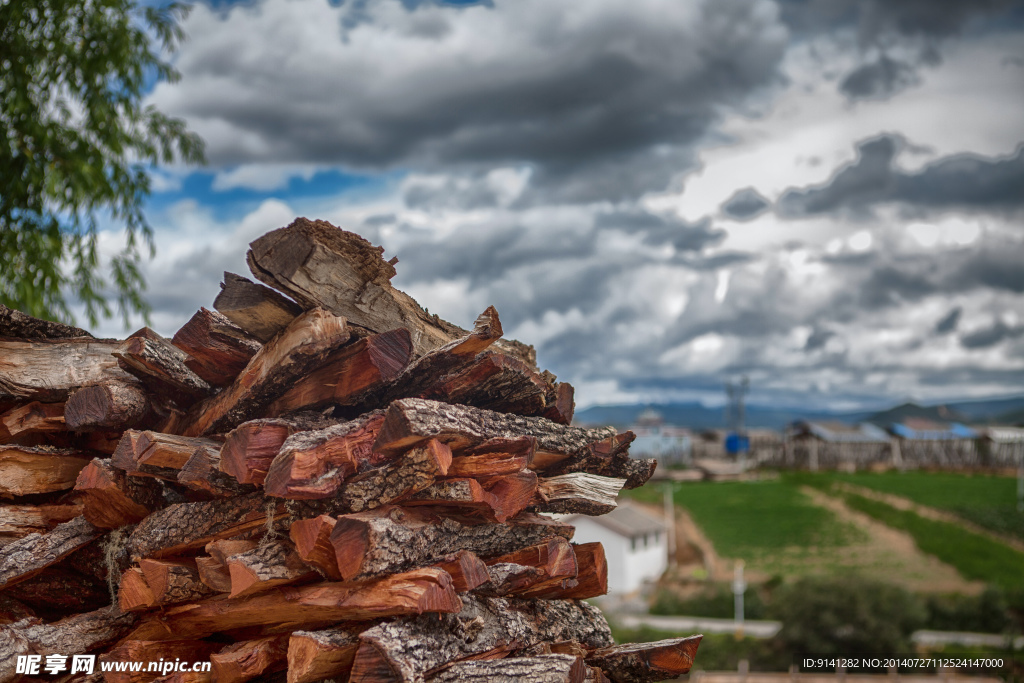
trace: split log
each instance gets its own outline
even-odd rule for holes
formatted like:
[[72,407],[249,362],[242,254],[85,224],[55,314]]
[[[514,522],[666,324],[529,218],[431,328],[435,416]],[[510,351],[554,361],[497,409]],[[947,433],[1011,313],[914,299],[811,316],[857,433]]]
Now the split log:
[[111,353],[119,359],[122,369],[134,375],[155,393],[169,396],[177,402],[184,405],[194,400],[210,395],[214,390],[208,383],[193,372],[186,364],[187,354],[176,347],[163,337],[148,328],[142,328],[127,339]]
[[231,584],[230,575],[226,567],[220,562],[214,558],[205,556],[196,557],[197,569],[200,581],[204,584],[217,592],[224,593],[229,593],[231,589]]
[[58,432],[66,430],[64,419],[64,403],[42,403],[34,401],[25,405],[11,409],[0,415],[0,440],[7,441],[24,435],[40,433]]
[[552,654],[548,655],[527,657],[512,657],[496,660],[473,660],[454,663],[426,680],[430,683],[581,683],[585,682],[587,668],[581,659],[567,654]]
[[[121,642],[108,652],[99,656],[99,661],[103,663],[128,662],[144,662],[144,669],[153,664],[160,668],[155,672],[143,670],[138,672],[126,671],[108,671],[104,673],[104,680],[109,683],[148,683],[161,673],[172,670],[177,659],[187,662],[198,662],[210,658],[213,653],[222,648],[223,644],[194,640],[184,640],[167,642],[161,641],[144,641],[129,639]],[[166,671],[160,671],[165,662],[167,667]]]
[[213,540],[232,537],[266,524],[268,514],[279,515],[284,513],[283,508],[268,504],[262,495],[256,493],[234,498],[176,504],[157,511],[145,518],[134,530],[128,540],[128,547],[131,558],[160,558],[178,555],[190,550],[202,547]]
[[302,308],[290,300],[271,289],[236,274],[225,272],[221,290],[214,302],[213,307],[241,329],[262,343],[266,343],[289,325],[293,319],[302,313]]
[[657,460],[651,459],[638,460],[629,458],[628,449],[629,445],[636,437],[633,432],[629,431],[622,434],[613,435],[590,444],[586,451],[579,452],[575,457],[558,463],[549,469],[547,464],[541,466],[546,476],[553,476],[575,472],[588,472],[592,474],[607,477],[625,479],[624,489],[634,489],[646,483],[653,474]]
[[617,507],[616,499],[627,480],[600,476],[584,472],[575,472],[567,474],[540,478],[537,493],[538,501],[531,508],[540,512],[571,514],[582,514],[592,516],[607,514]]
[[115,429],[119,430],[139,426],[147,417],[151,417],[152,407],[146,393],[136,384],[108,382],[81,388],[70,395],[64,410],[64,418],[68,429],[77,430]]
[[111,381],[134,382],[134,377],[120,369],[117,359],[111,354],[121,342],[88,338],[62,340],[39,340],[32,341],[0,339],[0,402],[11,400],[21,402],[34,400],[46,403],[65,402],[71,392],[83,386]]
[[236,598],[266,591],[276,586],[292,584],[315,579],[319,577],[316,571],[303,561],[290,544],[282,541],[266,543],[248,551],[227,557],[225,563],[230,575],[230,598]]
[[277,416],[301,409],[314,409],[330,404],[349,406],[365,403],[374,391],[386,386],[399,375],[410,359],[412,346],[408,330],[397,329],[363,338],[334,352],[317,368],[298,381],[267,408],[266,415]]
[[32,447],[26,446],[0,445],[0,497],[7,497],[54,492],[73,488],[78,474],[92,459],[78,450],[39,446]]
[[232,644],[210,656],[213,678],[219,683],[241,683],[262,675],[283,669],[286,665],[289,649],[289,634],[279,634]]
[[567,425],[571,424],[574,416],[575,405],[574,396],[574,388],[570,383],[554,383],[554,395],[547,396],[547,407],[542,415],[544,417],[558,423]]
[[141,569],[137,567],[130,567],[122,574],[118,590],[118,605],[121,610],[127,612],[144,610],[156,604],[156,599]]
[[589,648],[606,647],[613,644],[611,633],[603,616],[598,609],[584,602],[572,601],[546,601],[476,597],[469,594],[463,597],[463,608],[459,614],[406,618],[380,624],[362,633],[350,677],[350,683],[393,681],[411,683],[455,661],[488,655],[497,656],[544,641],[576,641]]
[[114,529],[139,522],[164,503],[162,489],[155,481],[128,477],[112,465],[111,460],[94,459],[80,471],[74,489],[80,496],[83,503],[83,514],[88,521],[99,529]]
[[31,534],[0,548],[0,589],[32,577],[98,537],[101,533],[82,516],[60,524],[51,531],[44,534]]
[[336,556],[333,546],[330,541],[330,536],[336,523],[336,518],[329,515],[318,515],[318,516],[293,522],[290,528],[290,537],[295,545],[296,551],[301,559],[320,570],[323,575],[330,579],[339,580],[343,578],[338,568]]
[[176,332],[171,341],[178,348],[187,354],[186,365],[201,378],[213,386],[221,387],[231,383],[261,347],[260,343],[222,314],[202,307],[189,321]]
[[556,535],[571,539],[573,526],[527,513],[503,523],[481,523],[465,522],[395,507],[386,507],[363,513],[357,513],[339,517],[331,535],[331,542],[335,549],[340,574],[347,579],[358,579],[430,564],[463,548],[484,557],[499,555],[538,543]]
[[69,325],[33,317],[19,311],[0,304],[0,337],[27,339],[44,339],[92,338],[91,334],[86,330]]
[[459,457],[453,457],[452,465],[449,470],[449,477],[470,477],[474,478],[517,473],[528,467],[532,462],[536,448],[536,439],[532,437],[520,437],[518,438],[497,438],[488,440],[476,446],[466,449]]
[[70,520],[82,514],[82,504],[44,504],[42,505],[0,505],[0,534],[4,534],[19,537],[33,533],[49,531],[59,524]]
[[353,583],[323,583],[297,587],[284,587],[242,598],[228,599],[218,598],[166,609],[162,613],[149,615],[129,636],[134,639],[179,639],[189,637],[204,637],[217,632],[263,625],[277,625],[293,629],[323,626],[345,620],[364,620],[429,612],[458,612],[461,605],[447,574],[438,569],[424,568],[367,582]]
[[476,554],[466,550],[460,550],[455,554],[431,565],[447,572],[451,576],[454,589],[460,593],[473,590],[487,583],[490,579],[487,566]]
[[198,448],[211,448],[220,450],[220,443],[210,439],[191,437],[179,436],[151,431],[143,431],[135,444],[135,460],[140,465],[181,470]]
[[555,537],[544,543],[531,546],[487,560],[486,564],[491,568],[501,565],[523,566],[537,569],[539,573],[536,577],[529,578],[525,576],[505,592],[521,594],[525,597],[534,597],[554,589],[563,589],[570,585],[575,586],[579,568],[573,547],[565,538]]
[[589,653],[586,659],[587,664],[599,667],[608,674],[609,678],[616,683],[645,683],[675,678],[689,672],[702,635],[644,643],[633,643],[603,648]]
[[607,594],[608,590],[608,577],[607,564],[603,546],[598,542],[572,546],[578,567],[575,586],[555,587],[531,592],[529,596],[547,599],[588,599]]
[[[250,269],[257,279],[289,295],[306,308],[321,307],[343,316],[355,324],[377,333],[399,328],[409,329],[416,357],[466,335],[466,331],[426,312],[409,296],[391,285],[390,280],[395,275],[394,262],[383,261],[381,247],[375,247],[358,235],[340,229],[326,222],[298,218],[287,227],[273,231],[251,243],[247,258]],[[536,363],[534,348],[516,342],[504,342],[502,347],[532,364]]]
[[302,412],[290,415],[286,418],[257,419],[242,423],[228,434],[221,449],[220,462],[221,471],[233,476],[240,483],[263,485],[269,467],[289,436],[298,432],[320,430],[344,422],[315,412]]
[[384,455],[398,453],[432,437],[448,443],[455,453],[494,438],[511,438],[531,436],[537,439],[537,453],[533,462],[536,469],[541,455],[546,454],[544,467],[551,462],[589,452],[589,444],[611,436],[612,428],[588,429],[559,425],[543,418],[519,416],[422,399],[405,399],[391,403],[373,450]]
[[464,478],[439,481],[409,498],[403,504],[413,506],[425,505],[462,514],[478,514],[488,521],[502,522],[520,513],[531,503],[537,491],[538,479],[534,472],[521,472],[514,474],[486,478],[483,482],[474,479]]
[[498,563],[488,567],[489,581],[478,589],[477,593],[482,596],[495,597],[503,597],[513,594],[521,594],[538,583],[546,579],[545,573],[540,568],[512,563]]
[[139,566],[153,596],[152,605],[168,605],[198,600],[211,595],[213,591],[200,580],[196,563],[193,559],[159,560],[145,558],[140,561]]
[[148,477],[172,482],[176,482],[180,471],[173,468],[158,467],[139,463],[138,459],[144,451],[147,441],[143,441],[143,431],[129,429],[123,433],[116,447],[110,460],[112,466],[123,471],[131,477]]
[[353,474],[364,465],[372,466],[385,461],[373,454],[373,445],[384,419],[384,411],[376,411],[362,415],[354,420],[321,430],[298,433],[288,438],[271,464],[264,482],[264,487],[268,495],[298,499],[308,492],[313,497],[331,496],[331,490],[326,491],[318,483],[329,474],[338,482]]
[[[343,483],[338,490],[337,501],[348,512],[357,512],[373,509],[411,495],[415,495],[431,486],[437,478],[446,474],[452,460],[451,451],[446,445],[436,440],[432,440],[405,453],[397,461],[359,474]],[[330,482],[328,477],[322,483]]]
[[330,353],[350,339],[350,333],[344,320],[319,309],[315,309],[299,316],[284,330],[257,352],[235,380],[219,394],[198,405],[193,411],[193,421],[185,431],[187,437],[226,431],[248,420],[262,416],[263,409],[288,390],[294,382],[322,363]]
[[359,629],[353,627],[344,626],[316,631],[296,631],[291,634],[287,648],[288,683],[310,683],[330,678],[346,680],[351,668],[359,643]]
[[250,539],[223,539],[221,540],[216,540],[206,544],[205,549],[212,557],[225,566],[229,557],[252,550],[258,546],[258,542]]
[[220,466],[222,461],[221,450],[218,446],[211,445],[199,447],[182,467],[177,476],[177,482],[195,491],[203,491],[215,497],[230,497],[254,492],[256,487],[246,484],[241,484],[233,477],[221,471]]
[[422,397],[447,402],[467,405],[499,412],[530,416],[543,414],[547,407],[546,397],[551,389],[541,374],[519,359],[501,353],[488,352],[478,355],[469,366],[442,378],[432,385],[429,391],[423,393]]

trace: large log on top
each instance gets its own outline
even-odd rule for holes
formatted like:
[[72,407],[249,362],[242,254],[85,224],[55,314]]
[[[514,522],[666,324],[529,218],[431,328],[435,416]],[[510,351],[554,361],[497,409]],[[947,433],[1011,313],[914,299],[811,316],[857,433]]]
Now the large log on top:
[[0,304],[0,337],[28,339],[54,339],[79,338],[92,338],[91,334],[85,330],[73,326],[32,317],[19,311]]
[[25,401],[58,402],[65,401],[71,392],[83,386],[111,381],[135,383],[136,379],[120,368],[112,353],[121,343],[114,340],[99,340],[88,338],[26,341],[22,340],[0,339],[0,401]]
[[298,305],[269,288],[265,287],[233,273],[225,272],[221,290],[214,302],[214,308],[240,328],[261,342],[266,343],[287,326],[303,311]]
[[391,681],[405,683],[418,683],[429,672],[459,659],[500,657],[512,651],[543,642],[575,641],[588,648],[608,647],[613,644],[610,630],[604,617],[596,607],[578,601],[481,598],[468,594],[463,597],[463,608],[459,614],[400,619],[375,626],[362,634],[349,681],[355,683]]
[[[288,226],[271,232],[251,243],[247,258],[250,269],[259,280],[287,294],[307,308],[321,307],[346,317],[350,322],[378,333],[402,327],[410,331],[415,354],[419,356],[466,335],[466,331],[427,312],[408,295],[392,286],[390,281],[395,275],[394,260],[386,261],[382,258],[383,248],[374,246],[358,235],[340,229],[325,221],[299,218]],[[517,342],[502,342],[499,347],[533,365],[537,364],[533,348]]]

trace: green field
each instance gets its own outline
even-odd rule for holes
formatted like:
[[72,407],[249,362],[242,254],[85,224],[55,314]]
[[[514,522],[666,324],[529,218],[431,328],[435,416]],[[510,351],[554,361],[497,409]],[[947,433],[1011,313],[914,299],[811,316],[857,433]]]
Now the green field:
[[1024,539],[1024,513],[1017,512],[1016,505],[1017,482],[1014,477],[1006,477],[920,472],[888,472],[880,473],[837,474],[833,473],[819,475],[885,493],[901,496],[920,504],[951,512],[966,520],[993,531]]
[[909,533],[921,550],[956,568],[965,578],[983,581],[1000,587],[1014,594],[1024,594],[1024,554],[1005,545],[966,530],[953,524],[923,518],[912,512],[899,510],[888,505],[853,494],[843,493],[847,505],[876,519],[889,526]]
[[[711,541],[720,555],[733,558],[753,559],[785,549],[816,550],[844,545],[859,533],[856,529],[837,520],[831,512],[814,504],[794,483],[781,478],[767,481],[675,484],[674,503],[685,508]],[[652,502],[660,502],[662,493],[657,487],[632,492],[636,498]]]

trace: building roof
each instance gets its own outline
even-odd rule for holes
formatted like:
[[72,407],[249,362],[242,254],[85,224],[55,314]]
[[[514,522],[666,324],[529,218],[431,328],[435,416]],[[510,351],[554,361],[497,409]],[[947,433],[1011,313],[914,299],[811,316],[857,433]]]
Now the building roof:
[[889,443],[890,437],[884,431],[869,423],[862,423],[855,426],[837,422],[799,422],[797,428],[807,433],[828,442],[863,443]]
[[985,436],[997,443],[1019,443],[1024,442],[1024,429],[1016,427],[996,426],[985,429]]
[[959,423],[942,424],[918,419],[908,420],[903,423],[895,423],[891,425],[890,430],[895,435],[907,440],[923,440],[932,441],[937,440],[970,439],[977,438],[978,431]]
[[[611,513],[587,518],[595,523],[626,538],[630,538],[647,533],[664,532],[667,528],[662,521],[648,514],[628,500],[620,500],[619,505]],[[578,515],[566,518],[567,523],[579,516]]]

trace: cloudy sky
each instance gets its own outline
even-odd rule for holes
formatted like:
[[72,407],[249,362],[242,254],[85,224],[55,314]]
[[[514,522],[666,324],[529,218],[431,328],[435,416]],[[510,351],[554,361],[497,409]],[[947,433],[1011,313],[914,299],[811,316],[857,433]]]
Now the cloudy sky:
[[[489,303],[498,307],[507,335],[537,346],[540,364],[576,385],[579,404],[700,399],[721,403],[723,381],[749,374],[753,401],[838,407],[1024,393],[1024,3],[983,0],[499,0],[476,3],[405,0],[253,0],[197,5],[185,24],[188,40],[174,59],[182,81],[157,86],[148,99],[205,137],[210,165],[203,169],[165,169],[156,177],[148,215],[157,233],[157,257],[146,265],[155,329],[169,335],[200,306],[211,306],[223,270],[244,273],[247,242],[300,216],[325,219],[363,235],[400,259],[395,283],[439,315],[466,327]],[[118,320],[96,331],[123,336]],[[103,236],[110,249],[122,240],[113,230]]]

